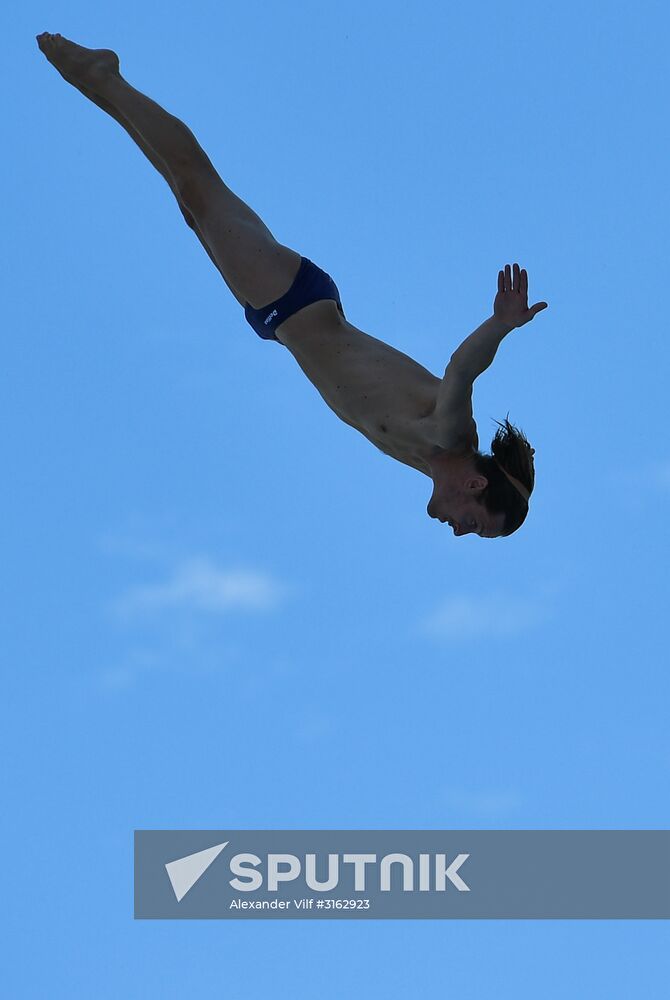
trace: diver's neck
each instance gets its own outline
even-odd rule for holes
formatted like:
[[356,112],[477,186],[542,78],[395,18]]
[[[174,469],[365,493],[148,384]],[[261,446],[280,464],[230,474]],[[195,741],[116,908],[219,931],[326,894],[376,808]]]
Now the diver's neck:
[[449,476],[470,466],[475,453],[471,450],[467,452],[460,452],[446,451],[442,449],[436,449],[435,453],[430,456],[427,460],[430,470],[433,479]]

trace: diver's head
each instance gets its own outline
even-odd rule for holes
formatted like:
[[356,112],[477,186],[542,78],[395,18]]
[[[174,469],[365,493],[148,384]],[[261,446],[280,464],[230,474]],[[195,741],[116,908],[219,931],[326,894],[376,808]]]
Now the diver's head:
[[427,508],[428,515],[452,526],[455,537],[473,533],[485,537],[498,537],[504,533],[505,521],[504,513],[489,510],[482,499],[488,488],[488,478],[478,470],[476,452],[457,460],[450,456],[443,463],[437,458],[432,465],[434,489]]
[[523,434],[507,420],[500,424],[491,445],[491,456],[475,452],[460,456],[445,454],[437,457],[431,465],[434,487],[427,511],[430,516],[450,524],[456,536],[472,533],[491,538],[510,535],[520,527],[528,514],[528,498],[534,487],[533,450]]

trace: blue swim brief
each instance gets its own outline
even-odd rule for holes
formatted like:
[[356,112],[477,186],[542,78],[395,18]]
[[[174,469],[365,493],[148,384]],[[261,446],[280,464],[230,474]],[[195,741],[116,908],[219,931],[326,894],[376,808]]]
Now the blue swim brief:
[[254,309],[247,301],[245,305],[245,317],[254,330],[262,339],[279,341],[275,334],[276,327],[303,308],[317,301],[326,299],[335,300],[344,318],[344,314],[338,289],[332,278],[309,259],[301,256],[300,268],[290,289],[279,299],[259,309]]

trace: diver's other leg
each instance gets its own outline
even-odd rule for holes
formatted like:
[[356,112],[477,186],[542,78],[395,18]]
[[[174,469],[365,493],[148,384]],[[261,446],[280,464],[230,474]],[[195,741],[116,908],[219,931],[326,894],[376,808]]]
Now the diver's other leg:
[[279,243],[257,214],[226,186],[187,126],[130,85],[120,76],[118,58],[111,50],[85,48],[59,36],[45,33],[37,38],[39,47],[66,80],[81,89],[82,85],[116,111],[130,127],[126,129],[135,140],[141,135],[144,143],[165,166],[173,180],[179,199],[197,225],[199,234],[227,283],[256,309],[283,295],[291,285],[300,265],[300,255]]

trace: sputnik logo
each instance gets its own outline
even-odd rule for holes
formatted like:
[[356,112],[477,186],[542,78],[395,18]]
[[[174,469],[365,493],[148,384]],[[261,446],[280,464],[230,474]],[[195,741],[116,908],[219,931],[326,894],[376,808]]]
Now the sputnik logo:
[[222,843],[165,864],[165,867],[178,903],[183,898],[211,865],[229,842]]

